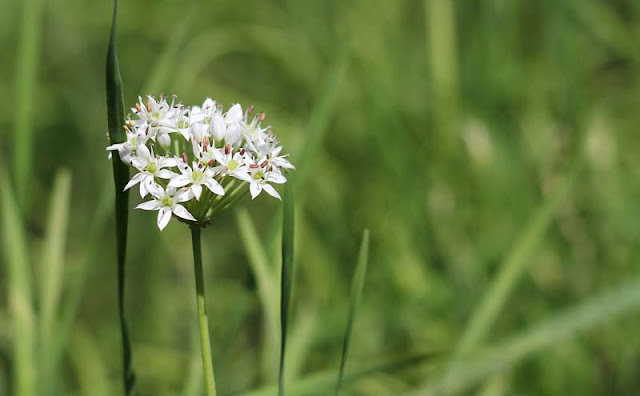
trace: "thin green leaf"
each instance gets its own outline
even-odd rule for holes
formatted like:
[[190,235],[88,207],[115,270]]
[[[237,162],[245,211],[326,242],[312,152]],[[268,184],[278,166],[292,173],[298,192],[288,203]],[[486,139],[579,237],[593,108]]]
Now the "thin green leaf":
[[439,382],[428,385],[415,394],[425,395],[434,394],[443,395],[459,393],[490,376],[510,368],[528,356],[556,344],[574,337],[579,333],[590,329],[598,325],[610,323],[613,319],[627,313],[631,313],[640,309],[640,277],[625,283],[617,288],[599,295],[557,314],[535,326],[522,334],[513,337],[459,362],[450,376],[442,376]]
[[368,260],[369,244],[369,232],[367,228],[364,232],[356,268],[353,278],[350,300],[349,314],[347,326],[344,337],[341,361],[335,392],[338,396],[342,384],[349,346],[356,311],[361,299],[362,291],[364,284]]
[[34,115],[36,92],[37,74],[41,44],[41,35],[43,23],[42,18],[44,7],[43,0],[26,0],[22,2],[23,10],[17,53],[16,78],[16,110],[14,147],[15,145],[14,167],[17,201],[23,210],[28,206],[30,185],[32,176],[34,120],[38,119]]
[[289,306],[289,302],[291,293],[293,270],[294,246],[294,207],[291,182],[291,175],[289,182],[285,187],[283,207],[282,242],[282,258],[281,281],[280,315],[281,333],[281,343],[279,373],[279,395],[284,396],[285,388],[285,355]]
[[31,282],[31,273],[25,232],[19,214],[19,210],[4,172],[0,170],[0,182],[2,213],[2,224],[4,236],[4,252],[8,273],[8,283],[9,307],[12,321],[13,335],[13,362],[14,394],[18,396],[29,396],[36,395],[35,370],[35,321],[33,303],[33,294]]
[[54,389],[57,376],[55,372],[55,344],[53,340],[57,338],[58,332],[56,322],[62,290],[64,267],[64,260],[71,190],[71,176],[68,170],[60,170],[56,177],[52,197],[44,245],[44,253],[40,265],[41,282],[40,293],[40,337],[42,348],[41,360],[42,364],[42,388],[47,389]]
[[[388,372],[404,368],[408,368],[425,362],[440,355],[438,352],[427,352],[425,353],[416,353],[409,355],[400,357],[390,358],[367,365],[356,370],[346,372],[343,381],[349,383],[379,372]],[[311,395],[326,395],[335,383],[335,370],[327,370],[309,375],[301,379],[288,384],[288,390],[290,394],[298,396]],[[251,391],[243,394],[245,396],[271,396],[277,394],[278,390],[277,386],[271,386]]]
[[[123,349],[123,377],[125,394],[130,394],[135,384],[135,378],[131,361],[131,349],[124,309],[125,271],[125,264],[127,237],[128,213],[128,192],[123,190],[129,179],[129,169],[120,159],[115,152],[112,159],[115,189],[115,202],[117,249],[118,273],[118,301]],[[113,17],[106,64],[106,81],[108,124],[109,136],[112,144],[123,142],[126,137],[123,127],[124,123],[124,105],[122,89],[122,82],[119,69],[117,54],[117,17],[118,1],[114,0]]]

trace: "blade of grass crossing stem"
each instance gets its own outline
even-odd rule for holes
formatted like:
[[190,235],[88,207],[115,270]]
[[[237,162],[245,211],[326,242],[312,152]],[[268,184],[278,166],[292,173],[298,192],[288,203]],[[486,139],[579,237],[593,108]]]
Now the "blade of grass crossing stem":
[[534,326],[521,334],[467,357],[456,366],[451,376],[446,377],[440,376],[438,382],[426,386],[419,390],[416,395],[436,394],[441,395],[457,394],[480,382],[490,376],[510,368],[528,356],[556,344],[574,337],[579,333],[590,329],[598,325],[611,325],[611,321],[620,316],[640,310],[640,276],[611,290],[598,295],[556,314]]
[[282,244],[281,292],[280,307],[281,341],[279,375],[279,395],[284,396],[285,386],[285,353],[286,345],[289,303],[291,293],[293,269],[294,245],[294,220],[293,199],[291,179],[285,188],[283,207]]
[[[366,365],[355,370],[346,371],[343,380],[344,383],[350,383],[362,378],[381,372],[388,372],[411,367],[421,364],[439,356],[441,352],[425,352],[421,353],[414,353],[404,356],[388,358],[372,363]],[[327,395],[335,385],[335,370],[327,370],[320,372],[314,373],[292,382],[288,386],[288,390],[291,395],[299,396],[308,395]],[[244,396],[270,396],[276,393],[276,386],[269,386],[245,393]]]
[[42,346],[41,359],[42,366],[41,373],[42,388],[44,392],[52,392],[56,389],[55,356],[55,340],[59,334],[56,324],[62,289],[64,266],[64,260],[71,189],[71,176],[68,170],[61,170],[55,180],[44,245],[44,252],[39,268],[41,276],[40,296],[40,341]]
[[[125,394],[130,394],[135,384],[135,377],[132,366],[131,349],[124,309],[125,271],[125,264],[127,237],[128,213],[128,192],[123,190],[129,178],[129,169],[120,159],[115,152],[112,159],[115,189],[115,203],[118,274],[118,301],[123,349],[123,377]],[[123,129],[124,121],[124,105],[122,89],[122,85],[117,56],[117,20],[118,0],[114,1],[113,17],[106,63],[106,81],[108,124],[109,136],[112,144],[123,142],[126,137]]]
[[4,237],[4,251],[8,274],[8,290],[9,308],[12,321],[13,371],[14,395],[19,396],[31,396],[36,395],[35,368],[35,323],[31,279],[31,274],[26,242],[26,238],[23,225],[19,216],[19,209],[12,193],[5,173],[0,169],[0,187],[2,211],[2,225]]
[[348,51],[345,43],[337,52],[334,63],[326,82],[321,95],[312,112],[304,141],[305,143],[296,158],[301,159],[296,163],[297,167],[295,182],[296,186],[301,185],[304,181],[311,166],[310,160],[312,161],[325,132],[328,128],[338,91],[346,73],[348,62]]
[[501,265],[498,273],[491,285],[489,290],[472,317],[461,339],[458,349],[458,353],[464,353],[469,351],[479,344],[486,335],[519,279],[526,269],[534,250],[545,234],[554,217],[557,209],[568,193],[578,168],[576,165],[563,179],[555,192],[540,206],[524,229],[506,258]]
[[32,170],[34,120],[38,119],[34,115],[34,99],[39,96],[35,94],[41,42],[42,18],[44,7],[44,0],[23,0],[23,10],[20,37],[17,50],[16,85],[16,112],[14,146],[15,145],[14,167],[17,196],[17,201],[23,210],[28,206],[29,198],[29,187]]
[[339,372],[335,390],[335,394],[338,395],[342,384],[348,353],[350,340],[356,311],[360,301],[364,284],[368,260],[369,244],[369,231],[365,229],[363,236],[356,268],[353,279],[350,300],[350,305],[347,326],[344,336],[342,354]]

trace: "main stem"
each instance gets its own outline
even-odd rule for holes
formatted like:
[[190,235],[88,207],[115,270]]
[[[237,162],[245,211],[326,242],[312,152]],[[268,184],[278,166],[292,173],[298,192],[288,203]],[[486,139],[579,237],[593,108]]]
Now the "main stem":
[[201,352],[203,369],[207,392],[207,396],[216,396],[214,373],[212,362],[211,347],[205,301],[204,279],[202,263],[201,244],[201,228],[198,226],[191,226],[194,261],[196,287],[196,297],[199,326]]

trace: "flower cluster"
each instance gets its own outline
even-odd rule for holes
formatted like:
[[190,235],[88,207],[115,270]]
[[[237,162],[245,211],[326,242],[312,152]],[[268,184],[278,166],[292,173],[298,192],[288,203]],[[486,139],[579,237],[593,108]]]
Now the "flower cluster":
[[126,141],[106,147],[110,151],[117,151],[122,161],[132,166],[136,172],[126,186],[125,191],[138,185],[141,197],[151,196],[152,200],[139,204],[137,208],[145,210],[158,210],[157,226],[163,230],[174,215],[182,221],[204,225],[216,214],[232,205],[249,192],[253,199],[263,191],[276,198],[281,199],[273,185],[286,183],[283,169],[295,169],[281,152],[283,148],[268,127],[261,127],[266,114],[260,113],[250,118],[253,111],[252,105],[244,113],[240,104],[235,104],[225,112],[216,102],[208,97],[201,106],[186,106],[175,102],[175,98],[169,103],[164,96],[157,99],[149,94],[146,104],[141,97],[132,110],[134,118],[128,117],[125,125]]

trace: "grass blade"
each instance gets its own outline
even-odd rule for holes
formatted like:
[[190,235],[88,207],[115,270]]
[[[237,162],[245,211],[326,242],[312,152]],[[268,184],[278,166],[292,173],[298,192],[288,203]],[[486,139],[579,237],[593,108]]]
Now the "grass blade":
[[[416,353],[404,356],[391,358],[369,364],[356,370],[345,372],[343,382],[349,383],[376,373],[383,372],[388,372],[414,366],[423,363],[440,355],[438,352],[426,352],[422,353]],[[287,385],[290,394],[298,396],[311,395],[326,395],[334,385],[335,377],[335,370],[328,370],[308,375]],[[276,386],[271,386],[251,391],[243,394],[245,396],[271,396],[276,394],[277,390]]]
[[29,396],[36,395],[35,370],[35,324],[30,267],[28,255],[26,236],[19,214],[20,212],[9,185],[8,180],[4,172],[0,171],[0,187],[2,211],[2,224],[4,236],[4,251],[8,274],[8,281],[9,307],[13,324],[13,360],[14,394],[18,396]]
[[[123,377],[125,394],[130,394],[135,384],[135,376],[132,368],[130,343],[124,309],[125,271],[125,264],[127,237],[128,213],[128,192],[123,190],[129,178],[129,169],[120,159],[115,152],[112,159],[115,188],[115,201],[118,277],[118,302],[123,348]],[[122,82],[119,69],[117,54],[117,17],[118,1],[114,0],[113,17],[106,63],[106,81],[108,124],[109,136],[112,144],[123,142],[125,138],[125,133],[123,129],[124,121],[124,105],[122,89]]]
[[17,201],[23,210],[28,206],[33,160],[33,122],[38,118],[33,115],[34,108],[34,100],[37,96],[36,91],[37,73],[41,43],[41,33],[43,24],[42,17],[44,8],[43,0],[27,0],[23,3],[23,12],[19,42],[17,52],[16,83],[16,112],[14,145],[15,145],[14,167]]
[[355,317],[356,310],[359,304],[364,284],[368,259],[369,247],[369,232],[368,229],[364,231],[358,259],[353,279],[350,300],[349,316],[347,326],[344,337],[341,361],[335,392],[338,396],[343,380],[351,334]]
[[615,318],[629,312],[640,310],[640,277],[624,284],[615,289],[601,294],[555,315],[523,333],[460,362],[450,376],[441,377],[441,382],[425,387],[415,394],[425,395],[432,394],[444,395],[459,393],[488,377],[511,367],[530,355],[575,336],[579,333],[590,329],[597,325],[609,323]]
[[48,220],[43,257],[40,264],[41,281],[40,294],[40,321],[39,325],[42,350],[41,358],[42,364],[42,389],[55,389],[55,382],[57,377],[55,371],[55,340],[59,336],[56,322],[62,290],[64,266],[64,260],[71,191],[71,176],[68,170],[63,170],[58,173],[55,181]]
[[283,207],[282,244],[281,294],[280,307],[281,335],[280,363],[279,368],[279,395],[284,396],[285,386],[285,350],[286,344],[289,303],[291,292],[293,268],[294,246],[294,207],[292,192],[291,179],[285,188]]

